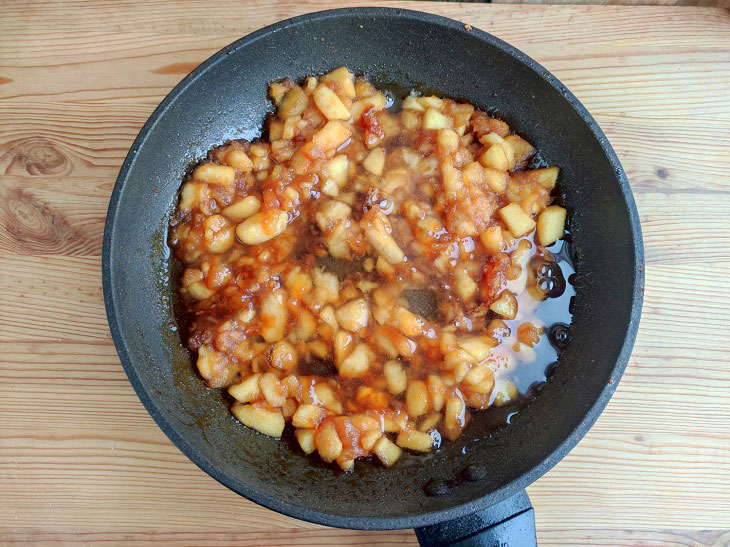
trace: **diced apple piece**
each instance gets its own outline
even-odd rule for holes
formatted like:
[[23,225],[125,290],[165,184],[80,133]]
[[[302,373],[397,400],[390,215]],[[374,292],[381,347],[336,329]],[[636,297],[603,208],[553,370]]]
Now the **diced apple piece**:
[[262,243],[280,235],[287,227],[289,215],[286,211],[278,209],[267,209],[269,210],[259,212],[247,218],[236,227],[236,234],[241,241],[248,245],[256,245]]
[[327,83],[336,83],[337,87],[336,92],[349,100],[353,100],[355,96],[354,77],[353,73],[349,71],[346,67],[341,66],[324,75],[320,80]]
[[495,169],[501,171],[506,171],[511,168],[511,165],[504,146],[497,144],[493,144],[490,148],[479,157],[478,160],[483,166]]
[[459,138],[458,134],[454,131],[450,129],[440,129],[438,132],[438,143],[441,148],[445,152],[450,154],[456,152],[459,144]]
[[490,374],[492,374],[491,368],[489,368],[489,364],[485,363],[485,364],[478,365],[471,368],[468,373],[464,376],[463,382],[471,386],[475,386],[479,384]]
[[485,335],[480,336],[471,336],[463,337],[457,340],[457,345],[466,351],[478,362],[485,360],[490,354],[490,350],[497,345],[497,341],[493,338]]
[[366,299],[360,298],[349,302],[340,307],[336,313],[336,319],[341,327],[352,332],[356,332],[361,329],[367,326],[369,317],[369,309]]
[[313,283],[311,275],[307,271],[303,271],[301,266],[298,265],[293,268],[283,277],[284,283],[289,292],[290,297],[298,299],[301,298],[312,289]]
[[387,468],[391,466],[401,457],[402,452],[401,448],[396,445],[385,436],[381,436],[380,438],[373,447],[373,452]]
[[343,446],[341,440],[338,435],[333,421],[329,420],[323,423],[317,430],[314,436],[314,443],[317,448],[319,454],[322,459],[328,462],[335,460],[341,454]]
[[246,403],[255,401],[261,397],[261,392],[259,388],[258,381],[261,374],[253,374],[241,382],[233,385],[228,388],[228,393],[238,401],[242,403]]
[[[285,371],[290,371],[295,367],[298,360],[298,352],[291,343],[286,340],[280,340],[275,344],[271,350],[270,359],[270,365],[278,369]],[[312,317],[307,311],[298,316],[298,322],[301,322],[303,317]]]
[[489,254],[493,255],[497,255],[501,252],[503,252],[506,247],[501,226],[495,225],[487,228],[480,236],[482,243]]
[[335,182],[330,179],[326,179],[321,186],[322,192],[326,195],[331,197],[335,197],[339,196],[339,188]]
[[[392,235],[392,227],[388,217],[381,211],[372,209],[365,218],[367,220],[369,215],[369,221],[364,226],[366,236],[369,242],[388,263],[395,265],[403,262],[405,255],[396,242]],[[380,261],[380,256],[376,266],[381,272]]]
[[434,429],[438,424],[441,420],[441,414],[437,412],[427,415],[423,420],[418,426],[418,430],[422,432],[428,432]]
[[269,95],[273,102],[278,106],[280,105],[283,98],[290,88],[279,82],[274,82],[269,85]]
[[314,134],[312,138],[312,143],[316,146],[324,150],[332,150],[336,149],[351,137],[352,127],[342,120],[329,120],[327,124]]
[[445,385],[441,377],[435,374],[431,374],[427,378],[426,382],[428,387],[430,398],[431,406],[436,412],[440,412],[444,405]]
[[311,404],[301,404],[293,415],[292,418],[292,424],[297,428],[302,428],[309,429],[316,428],[326,415],[325,409],[320,406]]
[[448,118],[442,114],[438,111],[433,108],[428,108],[424,114],[423,123],[423,130],[436,130],[446,128],[448,124]]
[[430,403],[428,391],[426,384],[422,381],[418,380],[410,383],[406,391],[406,407],[409,415],[413,418],[423,415],[429,411]]
[[443,107],[443,101],[441,98],[434,96],[427,96],[425,97],[419,97],[417,100],[420,104],[426,108],[432,108],[439,109]]
[[[291,140],[295,137],[298,128],[301,123],[301,116],[293,116],[286,119],[282,128],[281,139],[286,140]],[[275,139],[269,138],[273,146]]]
[[362,163],[363,166],[366,170],[374,175],[378,176],[382,175],[385,161],[385,153],[382,147],[377,147],[372,150],[369,153]]
[[534,170],[533,172],[538,174],[538,182],[544,187],[549,190],[552,190],[555,186],[558,177],[559,169],[556,165],[552,167],[544,168]]
[[489,305],[490,309],[504,318],[510,320],[515,318],[517,314],[518,306],[517,300],[512,292],[506,289],[504,289],[496,300]]
[[406,109],[404,105],[404,110],[401,115],[401,122],[404,128],[408,130],[415,130],[420,127],[421,123],[421,119],[418,110],[414,108]]
[[315,220],[322,231],[328,232],[334,229],[337,224],[347,219],[351,212],[351,207],[347,204],[338,200],[328,200],[322,204],[319,211],[315,215]]
[[479,141],[486,146],[488,145],[501,144],[505,143],[504,139],[497,133],[491,132],[480,137]]
[[455,393],[447,399],[445,407],[443,425],[443,433],[452,441],[456,440],[460,435],[467,423],[469,415],[464,401],[460,393]]
[[338,415],[342,414],[343,410],[343,406],[337,398],[335,393],[331,387],[328,384],[320,382],[314,386],[314,393],[318,401],[328,410]]
[[384,363],[383,372],[388,390],[394,395],[397,395],[403,392],[407,386],[407,375],[400,362],[395,360],[391,360]]
[[354,467],[355,460],[352,458],[346,459],[341,456],[336,459],[337,463],[343,471],[348,472],[353,471]]
[[198,351],[198,358],[196,364],[199,372],[210,388],[222,388],[231,384],[235,377],[237,371],[236,368],[226,354],[216,351],[210,346],[202,345]]
[[187,295],[197,300],[203,300],[212,296],[215,292],[207,288],[206,284],[201,281],[190,284],[187,288],[186,286]]
[[564,208],[554,205],[545,209],[539,216],[537,226],[537,232],[541,245],[548,246],[563,237],[567,212]]
[[406,336],[415,337],[424,334],[426,326],[425,320],[420,315],[412,313],[411,311],[401,306],[397,306],[394,308],[393,319],[399,328]]
[[478,286],[471,276],[467,273],[463,267],[459,267],[454,272],[454,287],[461,300],[464,302],[470,302],[478,291]]
[[339,325],[337,321],[334,308],[331,306],[326,306],[320,311],[319,318],[327,324],[331,326],[334,331],[336,331],[339,329]]
[[354,378],[363,376],[368,372],[373,355],[372,352],[366,344],[360,342],[349,355],[342,360],[338,368],[339,375],[345,378]]
[[301,115],[304,111],[308,103],[308,98],[300,87],[297,86],[289,90],[282,98],[278,110],[278,115],[279,119],[284,120],[289,117]]
[[277,410],[273,411],[260,407],[247,404],[234,403],[231,410],[235,417],[243,424],[265,435],[273,437],[280,437],[283,431],[285,425],[285,421],[281,412]]
[[222,214],[229,219],[235,222],[241,222],[258,212],[261,206],[261,202],[257,196],[249,195],[237,202],[223,209]]
[[325,85],[321,84],[313,91],[313,98],[317,107],[328,120],[349,120],[352,114],[334,91]]
[[418,101],[416,96],[410,95],[404,99],[402,105],[402,109],[407,110],[424,111],[425,109]]
[[532,217],[525,212],[519,204],[515,203],[510,204],[499,209],[498,213],[514,237],[520,237],[529,233],[534,229],[536,224]]
[[332,181],[336,184],[338,188],[343,188],[347,182],[348,176],[348,168],[349,164],[347,156],[343,154],[340,154],[328,161],[321,170],[321,174],[325,182]]
[[202,183],[187,182],[182,187],[180,193],[180,200],[178,208],[182,211],[188,211],[193,208],[199,199],[199,188]]
[[250,172],[253,168],[253,162],[244,151],[238,148],[231,148],[229,152],[225,156],[225,162],[229,165],[242,172]]
[[363,98],[355,102],[350,109],[353,119],[358,120],[366,109],[371,108],[376,111],[384,109],[386,107],[387,101],[386,97],[382,93],[378,92],[371,96]]
[[434,439],[430,434],[414,430],[409,431],[402,431],[397,435],[396,444],[401,447],[420,452],[429,452],[435,443]]
[[379,431],[381,430],[381,420],[372,416],[360,414],[356,414],[349,417],[354,427],[358,429],[362,433],[375,429]]
[[378,429],[376,429],[367,431],[360,436],[360,443],[362,447],[366,450],[371,450],[376,443],[382,436],[382,432]]
[[298,429],[295,431],[295,435],[302,449],[306,454],[310,454],[316,450],[314,443],[314,439],[315,431],[312,429]]
[[268,343],[273,343],[283,339],[288,313],[286,306],[286,291],[279,290],[265,296],[261,305],[261,317],[263,325],[261,334]]
[[269,141],[272,142],[279,140],[283,138],[284,123],[277,119],[272,119],[269,124]]
[[509,174],[503,171],[491,168],[485,168],[485,179],[487,184],[492,191],[498,194],[504,194],[510,179]]
[[285,390],[281,385],[276,375],[270,372],[268,372],[260,376],[258,383],[261,391],[269,405],[276,408],[280,408],[285,404],[286,398],[286,394]]
[[514,154],[514,162],[517,164],[527,159],[535,152],[535,148],[528,142],[517,135],[511,135],[504,138],[505,142],[511,147]]
[[498,133],[493,132],[482,136],[479,141],[486,146],[495,146],[493,145],[501,146],[507,159],[508,169],[512,169],[515,164],[515,158],[514,153],[511,147]]
[[[464,182],[472,186],[478,187],[482,187],[486,181],[485,172],[485,168],[478,162],[474,161],[465,166],[462,171],[462,177]],[[440,130],[439,135],[442,134]]]
[[496,382],[493,389],[495,394],[494,399],[494,406],[500,407],[515,399],[518,394],[518,390],[513,382],[505,378],[499,378]]
[[471,386],[470,389],[473,393],[488,394],[493,390],[494,384],[494,378],[490,368],[489,370],[482,381],[476,385]]
[[228,166],[220,165],[212,163],[204,163],[195,169],[193,173],[193,178],[210,184],[218,184],[226,186],[230,186],[234,184],[235,180],[235,168]]
[[492,118],[489,121],[490,130],[498,134],[503,137],[506,137],[509,133],[510,129],[508,124],[504,121]]

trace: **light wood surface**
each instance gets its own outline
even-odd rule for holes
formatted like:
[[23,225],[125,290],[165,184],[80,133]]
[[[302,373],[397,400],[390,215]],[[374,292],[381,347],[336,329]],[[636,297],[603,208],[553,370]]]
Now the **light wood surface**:
[[[226,489],[189,462],[157,428],[136,397],[118,361],[104,316],[100,272],[103,225],[108,201],[120,164],[139,129],[160,100],[187,72],[224,45],[260,27],[293,15],[334,6],[314,1],[271,2],[222,0],[203,9],[198,1],[155,2],[96,0],[89,2],[3,2],[0,19],[0,433],[0,543],[274,545],[391,545],[416,542],[412,531],[366,532],[331,529],[290,519],[257,506]],[[629,367],[613,399],[590,433],[559,465],[530,487],[541,545],[730,545],[730,174],[730,14],[723,9],[666,7],[536,6],[389,2],[394,6],[433,11],[489,31],[538,60],[563,81],[593,113],[613,144],[629,176],[641,216],[646,248],[645,306],[638,339]]]

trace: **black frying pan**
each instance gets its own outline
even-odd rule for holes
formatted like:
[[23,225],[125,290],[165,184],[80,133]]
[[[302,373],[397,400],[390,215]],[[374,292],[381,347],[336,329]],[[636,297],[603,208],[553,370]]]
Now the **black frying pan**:
[[[123,164],[110,203],[104,239],[103,260],[104,295],[112,335],[127,375],[145,406],[169,438],[197,465],[229,488],[260,504],[293,517],[332,526],[368,529],[415,528],[423,543],[499,544],[522,545],[534,543],[534,519],[524,488],[554,466],[585,434],[607,403],[628,361],[637,330],[642,300],[643,252],[638,216],[626,176],[607,140],[587,111],[559,81],[528,57],[493,36],[451,20],[412,11],[378,8],[335,10],[302,16],[264,28],[221,50],[186,77],[160,104],[143,128]],[[459,440],[430,455],[404,457],[391,470],[366,462],[357,464],[355,473],[346,475],[314,462],[287,443],[265,437],[236,423],[219,391],[208,390],[196,375],[179,338],[171,309],[172,294],[164,233],[180,182],[188,167],[213,146],[235,138],[251,138],[259,134],[264,116],[271,107],[265,98],[268,81],[323,72],[340,65],[363,72],[382,85],[425,90],[468,101],[498,114],[542,151],[547,162],[561,166],[559,185],[569,215],[577,274],[572,345],[562,354],[557,370],[541,394],[500,433],[487,435],[483,424],[490,411],[477,416]]]

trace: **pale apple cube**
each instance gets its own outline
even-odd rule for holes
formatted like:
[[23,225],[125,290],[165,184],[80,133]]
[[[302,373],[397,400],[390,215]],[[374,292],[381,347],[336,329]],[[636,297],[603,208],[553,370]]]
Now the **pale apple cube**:
[[548,246],[563,237],[565,229],[565,223],[567,215],[566,209],[556,205],[544,209],[538,218],[537,229],[538,237],[541,245]]
[[499,209],[498,213],[502,220],[503,220],[514,237],[520,237],[529,233],[535,228],[536,224],[533,218],[525,212],[519,204],[515,203],[511,203],[506,206]]
[[234,403],[231,410],[235,417],[243,424],[265,435],[273,437],[281,437],[285,424],[285,420],[282,414],[279,410],[274,411],[260,407],[247,404]]

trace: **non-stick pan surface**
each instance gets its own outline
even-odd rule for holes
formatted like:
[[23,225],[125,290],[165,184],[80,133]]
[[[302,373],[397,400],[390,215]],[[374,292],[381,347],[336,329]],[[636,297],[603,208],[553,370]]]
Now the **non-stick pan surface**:
[[[574,96],[546,70],[520,52],[492,36],[447,19],[411,11],[377,8],[337,10],[306,15],[264,28],[226,47],[187,76],[165,99],[144,126],[124,162],[111,199],[104,240],[103,265],[104,294],[111,331],[124,368],[144,405],[166,434],[193,462],[228,487],[259,504],[298,518],[334,526],[372,529],[417,527],[459,517],[491,505],[525,488],[561,459],[588,430],[610,398],[627,363],[640,314],[643,254],[638,218],[626,177],[603,133]],[[287,443],[264,437],[236,423],[219,392],[207,389],[195,374],[188,353],[182,348],[171,307],[172,293],[164,231],[181,179],[190,165],[212,147],[230,139],[256,137],[270,106],[266,99],[268,81],[323,72],[341,65],[371,76],[377,83],[426,90],[468,101],[503,118],[541,150],[548,163],[559,165],[561,197],[568,210],[577,271],[572,343],[542,394],[499,435],[486,436],[477,417],[456,443],[448,443],[434,455],[405,457],[392,469],[359,461],[353,474],[344,474],[312,461]],[[471,464],[487,471],[482,480],[462,481],[444,496],[426,496],[423,486],[432,479],[454,480]]]

